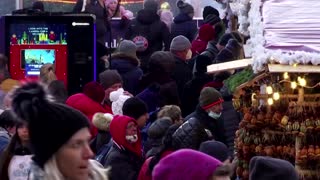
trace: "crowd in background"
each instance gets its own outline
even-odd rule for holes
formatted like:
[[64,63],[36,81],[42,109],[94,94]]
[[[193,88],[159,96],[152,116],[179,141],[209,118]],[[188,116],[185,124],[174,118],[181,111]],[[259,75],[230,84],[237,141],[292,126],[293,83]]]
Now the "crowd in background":
[[[132,13],[119,6],[116,0],[99,1],[79,1],[74,10],[92,12],[97,15],[97,37],[101,47],[105,35],[107,18],[113,16],[126,17],[128,28],[125,39],[121,41],[116,52],[103,61],[98,81],[89,82],[83,87],[83,91],[72,95],[68,94],[62,81],[56,79],[54,64],[47,64],[41,67],[39,82],[30,81],[22,82],[11,79],[8,70],[8,59],[0,54],[1,109],[0,122],[0,179],[30,179],[34,180],[43,179],[47,180],[60,179],[85,180],[89,179],[136,180],[166,180],[181,179],[218,180],[237,179],[235,169],[237,162],[234,150],[234,137],[242,116],[233,108],[232,101],[233,96],[222,82],[238,71],[226,71],[213,74],[207,73],[207,65],[235,60],[240,57],[244,40],[238,32],[226,32],[225,22],[220,19],[218,11],[212,7],[205,7],[203,13],[204,23],[198,28],[192,19],[194,14],[192,5],[180,0],[176,3],[180,13],[174,18],[168,7],[161,9],[156,1],[147,0],[134,19]],[[249,163],[250,180],[281,179],[297,180],[298,176],[291,164],[283,160],[256,156]],[[104,56],[107,52],[102,48],[100,56]]]

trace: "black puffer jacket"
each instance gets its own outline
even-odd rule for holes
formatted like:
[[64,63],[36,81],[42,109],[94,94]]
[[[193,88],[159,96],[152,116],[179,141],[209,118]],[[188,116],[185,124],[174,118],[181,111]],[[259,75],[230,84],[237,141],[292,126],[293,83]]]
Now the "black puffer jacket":
[[147,67],[149,58],[153,52],[158,51],[165,50],[169,50],[170,42],[170,36],[169,38],[170,33],[168,28],[165,23],[161,21],[159,16],[155,13],[149,10],[142,9],[138,13],[136,18],[130,22],[130,24],[128,28],[128,30],[125,35],[125,39],[133,40],[133,38],[137,36],[141,36],[145,37],[148,41],[148,46],[146,50],[141,52],[137,52],[137,56],[141,61],[141,67],[145,72]]
[[198,106],[194,112],[184,119],[186,119],[186,122],[180,126],[180,128],[174,133],[173,138],[174,147],[179,149],[184,148],[189,148],[193,149],[198,150],[202,142],[213,139],[225,143],[227,146],[226,141],[224,127],[224,123],[222,118],[214,119],[208,116],[208,113],[199,106]]
[[111,180],[136,180],[138,176],[140,170],[143,163],[143,159],[141,159],[131,152],[121,149],[114,143],[112,147],[106,157],[106,163],[103,165],[106,167],[111,167],[112,169],[109,177],[110,179]]

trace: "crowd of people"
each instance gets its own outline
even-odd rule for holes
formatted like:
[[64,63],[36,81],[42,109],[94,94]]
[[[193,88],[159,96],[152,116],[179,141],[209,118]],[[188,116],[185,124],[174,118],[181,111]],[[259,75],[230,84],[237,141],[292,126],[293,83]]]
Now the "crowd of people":
[[[222,82],[236,72],[229,71],[212,74],[207,73],[207,65],[239,59],[244,38],[237,32],[225,32],[225,25],[219,16],[219,12],[212,7],[205,7],[203,13],[204,23],[198,28],[192,19],[194,11],[192,5],[180,0],[176,3],[180,13],[169,22],[163,22],[164,16],[168,10],[159,10],[157,1],[147,0],[135,19],[130,20],[125,40],[121,41],[116,52],[107,61],[108,67],[99,74],[99,81],[89,82],[83,87],[83,91],[69,96],[63,82],[56,78],[54,65],[48,64],[42,66],[39,81],[29,81],[21,82],[11,79],[8,70],[6,57],[0,54],[0,95],[1,101],[0,128],[0,180],[20,180],[24,179],[39,180],[98,180],[102,179],[121,180],[172,180],[176,179],[193,180],[220,180],[237,179],[235,168],[238,162],[234,150],[234,137],[242,116],[232,106],[232,94]],[[295,180],[299,179],[294,167],[287,161],[266,157],[257,156],[252,159],[249,166],[250,180],[285,179]],[[115,9],[117,2],[107,0],[105,4],[98,1],[100,5],[112,7],[107,13],[116,15]],[[89,3],[76,6],[84,11],[93,4]],[[119,13],[130,13],[120,9]]]

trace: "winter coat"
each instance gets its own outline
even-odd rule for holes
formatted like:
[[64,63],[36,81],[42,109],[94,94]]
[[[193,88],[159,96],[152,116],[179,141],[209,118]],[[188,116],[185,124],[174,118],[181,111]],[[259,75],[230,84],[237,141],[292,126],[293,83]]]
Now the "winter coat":
[[93,1],[91,4],[90,0],[85,0],[85,9],[83,9],[83,5],[84,1],[82,0],[78,0],[73,10],[74,13],[79,13],[83,11],[87,13],[94,14],[96,18],[96,29],[97,35],[96,33],[97,40],[100,44],[104,45],[107,38],[107,34],[108,24],[107,20],[108,14],[106,8],[101,6],[99,2],[97,1]]
[[96,135],[98,132],[97,128],[95,128],[92,124],[92,118],[94,114],[98,112],[105,113],[110,113],[112,112],[108,112],[102,105],[95,101],[89,98],[89,97],[82,93],[78,93],[69,97],[66,102],[66,104],[80,111],[87,116],[87,117],[90,122],[90,131],[92,136],[96,136]]
[[8,131],[1,127],[0,128],[0,155],[1,155],[5,148],[6,148],[10,141],[10,136],[8,132]]
[[137,54],[138,57],[141,61],[141,68],[146,72],[148,64],[149,58],[153,52],[158,51],[165,50],[169,50],[170,42],[170,36],[169,38],[170,33],[168,28],[165,23],[161,21],[159,15],[149,10],[141,9],[143,10],[138,11],[137,17],[131,21],[129,25],[128,30],[125,35],[125,39],[132,40],[137,36],[142,36],[147,39],[148,48],[143,51],[138,51]]
[[225,143],[227,146],[225,136],[224,123],[222,118],[216,119],[211,118],[206,111],[199,106],[197,106],[196,111],[191,114],[185,118],[186,120],[174,134],[173,137],[173,141],[174,147],[180,148],[189,148],[193,149],[198,150],[202,142],[213,139]]
[[199,100],[200,93],[205,84],[212,81],[213,79],[213,77],[206,74],[196,74],[193,79],[192,79],[186,83],[183,89],[182,98],[181,97],[182,111],[182,116],[185,117],[190,114],[195,110]]
[[176,81],[178,89],[178,93],[181,100],[182,97],[183,89],[186,83],[192,79],[192,69],[190,69],[190,66],[183,60],[175,56],[175,68],[173,74],[173,79]]
[[212,61],[214,63],[218,63],[214,61],[216,60],[215,59],[219,52],[218,48],[216,46],[216,42],[214,41],[210,41],[207,46],[206,50],[201,53],[201,55],[205,55],[209,57]]
[[136,180],[143,162],[143,160],[133,153],[129,151],[119,147],[118,145],[114,143],[109,152],[106,158],[105,168],[109,166],[113,168],[109,176],[111,180]]
[[116,69],[121,76],[123,81],[123,88],[127,91],[134,95],[135,95],[139,92],[137,84],[138,84],[140,78],[142,77],[143,73],[139,66],[140,62],[139,61],[136,57],[132,57],[128,55],[121,53],[117,53],[112,55],[111,60],[111,69]]
[[191,42],[194,40],[198,31],[197,25],[196,23],[189,15],[181,13],[176,16],[173,21],[174,22],[171,26],[171,39],[172,39],[177,36],[182,35],[186,37]]

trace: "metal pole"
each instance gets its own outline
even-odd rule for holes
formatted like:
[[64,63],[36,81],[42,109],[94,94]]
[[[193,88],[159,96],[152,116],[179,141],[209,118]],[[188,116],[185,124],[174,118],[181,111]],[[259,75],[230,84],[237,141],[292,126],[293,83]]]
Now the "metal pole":
[[15,1],[16,5],[16,10],[24,8],[23,7],[23,0],[17,0]]

